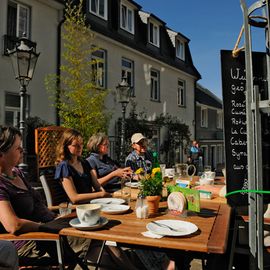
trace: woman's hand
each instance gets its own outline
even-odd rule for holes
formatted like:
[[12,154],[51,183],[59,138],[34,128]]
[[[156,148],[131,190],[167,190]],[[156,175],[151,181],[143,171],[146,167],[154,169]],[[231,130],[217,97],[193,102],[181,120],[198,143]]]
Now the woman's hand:
[[115,176],[122,178],[128,178],[132,176],[132,169],[131,171],[130,167],[125,167],[127,168],[119,168],[114,171],[115,172]]
[[106,192],[104,188],[101,187],[100,191],[101,193],[101,197],[112,197],[111,193]]

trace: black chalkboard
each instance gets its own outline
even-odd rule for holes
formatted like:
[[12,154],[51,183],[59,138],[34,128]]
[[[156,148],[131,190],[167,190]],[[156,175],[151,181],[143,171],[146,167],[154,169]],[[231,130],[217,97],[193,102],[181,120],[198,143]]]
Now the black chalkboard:
[[[236,190],[248,189],[247,168],[247,148],[246,125],[246,97],[245,99],[246,88],[245,57],[244,52],[241,52],[237,58],[232,58],[232,51],[221,50],[221,57],[222,88],[223,96],[224,124],[225,151],[226,167],[227,189],[227,193]],[[261,99],[268,99],[265,89],[267,89],[266,70],[266,60],[265,53],[257,52],[253,52],[252,56],[253,62],[254,85],[258,85],[261,95]],[[269,116],[262,114],[262,138],[263,148],[266,147],[268,152],[267,156],[269,156],[270,144],[270,138],[266,135],[265,131],[270,127],[269,122]],[[248,201],[248,197],[246,193],[238,193],[227,198],[230,205],[235,206],[247,205]],[[268,188],[269,184],[269,173],[265,168],[263,172],[265,179],[265,188]],[[270,167],[269,159],[264,155],[264,168]]]

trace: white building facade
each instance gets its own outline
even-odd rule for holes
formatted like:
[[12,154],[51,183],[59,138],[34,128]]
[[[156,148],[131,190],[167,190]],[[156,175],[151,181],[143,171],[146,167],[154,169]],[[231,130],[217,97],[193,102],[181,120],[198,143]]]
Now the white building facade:
[[0,45],[1,54],[0,59],[0,123],[3,124],[18,126],[19,117],[20,97],[19,94],[20,86],[19,81],[15,80],[10,59],[6,54],[6,49],[13,49],[15,46],[16,38],[25,37],[36,43],[36,51],[40,53],[33,79],[29,84],[27,88],[27,95],[26,116],[37,116],[51,123],[55,123],[56,118],[54,109],[51,105],[44,83],[45,77],[49,74],[56,73],[57,67],[58,41],[58,27],[63,15],[63,5],[59,1],[49,0],[23,0],[19,1],[11,0],[0,0],[0,34],[2,38]]

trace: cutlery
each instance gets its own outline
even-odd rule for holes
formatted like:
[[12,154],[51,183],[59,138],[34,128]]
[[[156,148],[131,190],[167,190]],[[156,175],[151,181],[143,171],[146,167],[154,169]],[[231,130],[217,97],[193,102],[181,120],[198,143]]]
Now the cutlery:
[[167,228],[171,230],[171,231],[178,232],[183,232],[183,230],[174,228],[166,224],[155,222],[157,221],[152,221],[152,223],[160,227]]

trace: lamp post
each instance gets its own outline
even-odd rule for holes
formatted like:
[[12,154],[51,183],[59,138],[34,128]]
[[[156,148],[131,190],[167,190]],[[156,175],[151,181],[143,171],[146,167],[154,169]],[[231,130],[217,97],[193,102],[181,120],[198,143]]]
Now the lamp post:
[[34,47],[29,47],[28,44],[32,44],[34,43],[24,37],[21,37],[13,50],[8,50],[8,53],[11,59],[14,73],[15,75],[15,79],[19,80],[20,84],[20,115],[19,128],[22,135],[22,146],[24,154],[23,161],[19,166],[23,171],[27,171],[26,154],[27,156],[26,145],[25,119],[26,111],[26,94],[27,90],[26,88],[30,80],[32,80],[33,75],[38,57],[39,57],[39,53],[36,52]]
[[123,165],[125,160],[124,152],[125,148],[125,118],[126,108],[129,102],[130,97],[131,93],[131,88],[129,84],[127,82],[127,78],[125,77],[123,77],[121,82],[117,87],[116,85],[118,102],[121,104],[122,108],[121,130],[120,141],[120,164]]

